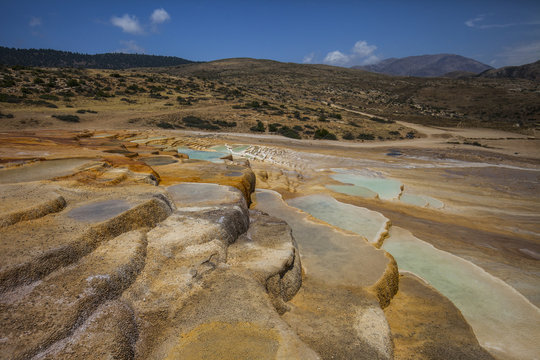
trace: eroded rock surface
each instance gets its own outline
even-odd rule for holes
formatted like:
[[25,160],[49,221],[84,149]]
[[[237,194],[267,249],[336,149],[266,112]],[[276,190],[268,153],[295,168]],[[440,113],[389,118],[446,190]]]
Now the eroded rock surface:
[[[263,213],[248,210],[246,195],[254,190],[254,177],[249,167],[235,164],[213,166],[188,162],[184,174],[179,166],[177,177],[196,173],[209,183],[168,183],[168,188],[138,181],[139,176],[122,161],[115,160],[113,168],[98,164],[49,181],[30,182],[15,178],[2,185],[3,204],[0,208],[1,229],[0,304],[0,359],[52,359],[91,358],[142,359],[180,358],[186,359],[289,358],[318,359],[318,354],[302,341],[280,315],[289,309],[286,303],[298,292],[302,281],[300,260],[296,244],[287,223]],[[160,159],[157,169],[146,172],[160,180],[160,168],[178,164]],[[121,178],[107,177],[115,168],[122,174]],[[235,187],[211,183],[212,179],[222,180]]]

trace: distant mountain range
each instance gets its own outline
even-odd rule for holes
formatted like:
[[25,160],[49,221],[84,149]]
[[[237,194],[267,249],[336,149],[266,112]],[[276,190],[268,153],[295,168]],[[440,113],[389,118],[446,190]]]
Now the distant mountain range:
[[490,66],[472,59],[457,55],[449,54],[438,54],[436,55],[431,55],[413,56],[401,58],[392,58],[386,59],[376,64],[363,66],[354,66],[351,68],[391,75],[424,77],[433,77],[444,76],[449,73],[470,73],[477,74],[494,68]]
[[479,75],[480,77],[493,78],[521,78],[536,81],[540,81],[540,60],[533,63],[519,66],[510,66],[497,69],[488,70],[484,72]]
[[0,47],[0,64],[44,67],[75,67],[88,68],[111,69],[121,69],[141,67],[156,67],[173,66],[192,63],[194,62],[179,57],[116,53],[109,53],[92,55],[46,49],[20,49]]

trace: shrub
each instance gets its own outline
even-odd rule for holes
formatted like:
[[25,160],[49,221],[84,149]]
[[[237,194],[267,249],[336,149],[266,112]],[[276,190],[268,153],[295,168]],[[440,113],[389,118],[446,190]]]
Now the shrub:
[[328,116],[330,117],[341,120],[342,119],[342,115],[338,113],[333,113]]
[[56,118],[59,120],[67,122],[79,122],[80,120],[80,118],[76,115],[52,115],[52,117]]
[[177,101],[180,105],[192,105],[192,104],[189,100],[182,98],[184,97],[179,96],[178,95],[176,99]]
[[15,86],[16,82],[12,77],[4,77],[4,78],[0,83],[0,87],[10,87]]
[[39,96],[39,98],[47,100],[58,101],[60,100],[58,96],[51,94],[43,94]]
[[57,108],[58,106],[52,103],[42,100],[25,100],[25,103],[31,105],[39,106],[43,106],[51,108]]
[[217,120],[212,122],[215,124],[224,127],[236,127],[237,125],[237,123],[233,121],[231,122],[226,121],[222,120]]
[[0,118],[14,118],[14,115],[12,114],[3,114],[1,111],[0,114]]
[[162,122],[164,121],[157,123],[156,126],[164,129],[174,129],[174,125],[171,124],[167,122]]
[[296,131],[292,129],[287,126],[282,126],[278,131],[279,134],[284,136],[287,137],[295,139],[301,139],[301,138],[300,134]]
[[375,138],[376,137],[372,134],[366,133],[360,133],[357,137],[358,139],[365,140],[374,140]]
[[60,92],[58,94],[65,97],[72,97],[76,95],[72,92],[73,91],[68,90]]
[[259,120],[258,120],[256,125],[250,128],[251,131],[258,132],[265,132],[265,128],[266,129],[263,123]]
[[259,108],[260,106],[259,102],[257,101],[251,101],[253,102],[249,102],[245,104],[247,108],[248,107],[255,108]]
[[217,126],[212,124],[206,120],[201,119],[195,116],[187,116],[182,119],[183,123],[187,126],[205,130],[216,130],[221,129]]
[[269,124],[269,131],[272,132],[277,132],[279,127],[283,126],[282,125],[278,123],[271,123],[273,124]]
[[320,115],[318,119],[318,121],[323,122],[328,122],[328,121],[325,115]]
[[337,140],[337,138],[335,134],[331,133],[327,130],[323,128],[321,129],[317,129],[314,134],[314,139],[334,140]]
[[69,79],[66,84],[69,87],[75,87],[79,85],[79,82],[75,79]]
[[293,129],[296,131],[303,131],[304,128],[300,125],[296,125],[292,127],[294,128]]
[[38,77],[36,77],[35,79],[34,77],[33,83],[36,84],[44,84],[45,82],[42,78]]
[[121,98],[120,100],[125,102],[129,104],[134,104],[138,102],[135,100],[131,100],[127,98]]
[[348,132],[344,134],[342,138],[346,140],[353,140],[355,139],[354,135],[350,132]]

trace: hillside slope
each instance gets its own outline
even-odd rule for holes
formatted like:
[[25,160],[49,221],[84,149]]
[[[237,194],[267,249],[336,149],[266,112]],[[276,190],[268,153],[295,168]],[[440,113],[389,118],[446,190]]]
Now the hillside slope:
[[[310,103],[312,108],[323,102],[384,118],[441,126],[485,127],[512,130],[521,130],[535,127],[540,120],[540,108],[536,92],[537,84],[527,80],[512,80],[504,79],[466,78],[462,79],[405,77],[391,76],[353,69],[323,65],[312,65],[240,58],[236,58],[157,69],[148,69],[148,71],[198,78],[220,82],[248,90],[264,98],[291,104]],[[517,85],[521,90],[515,91]]]
[[476,74],[487,70],[492,69],[492,67],[472,59],[457,55],[449,54],[438,54],[436,55],[431,55],[413,56],[401,58],[394,58],[386,59],[376,64],[364,66],[354,66],[353,68],[374,72],[392,75],[406,76],[433,77],[442,76],[448,73],[459,71],[471,72]]
[[497,69],[489,70],[478,75],[485,78],[515,78],[526,79],[536,81],[540,81],[540,60],[533,63],[523,65],[519,66],[510,66]]

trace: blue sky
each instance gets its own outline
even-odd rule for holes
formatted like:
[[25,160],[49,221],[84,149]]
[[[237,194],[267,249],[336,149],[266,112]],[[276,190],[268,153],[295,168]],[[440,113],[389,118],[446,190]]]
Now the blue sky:
[[247,57],[273,59],[277,61],[323,63],[342,66],[369,64],[385,58],[440,53],[453,53],[473,58],[496,67],[528,63],[540,59],[540,1],[368,1],[306,1],[302,0],[246,1],[135,1],[106,1],[96,0],[76,1],[12,1],[0,0],[0,45],[21,48],[48,48],[93,54],[115,51],[177,56],[192,60],[204,61],[234,57]]

